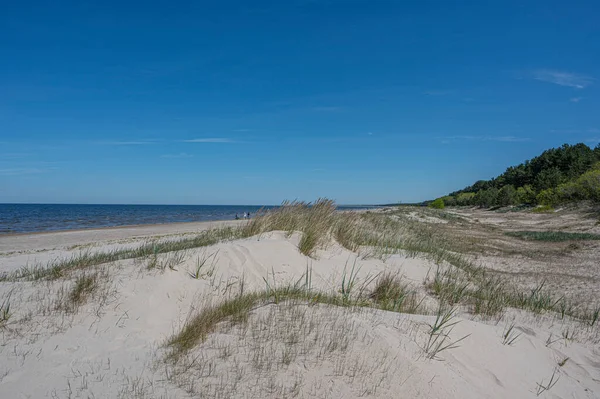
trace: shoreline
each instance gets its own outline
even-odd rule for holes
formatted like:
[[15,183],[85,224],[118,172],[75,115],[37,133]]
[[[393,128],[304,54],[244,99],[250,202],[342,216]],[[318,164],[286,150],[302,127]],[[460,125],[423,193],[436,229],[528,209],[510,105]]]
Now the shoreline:
[[[253,219],[223,219],[205,220],[181,222],[150,223],[118,225],[112,226],[103,226],[84,228],[68,228],[51,230],[20,232],[0,233],[0,242],[3,238],[12,237],[17,237],[37,235],[41,235],[76,232],[87,232],[113,230],[117,230],[139,228],[155,228],[165,226],[188,226],[194,224],[222,223],[229,222],[239,223],[252,220]],[[377,207],[373,206],[372,208],[343,209],[337,209],[337,212],[345,213],[348,212],[355,212],[359,213],[363,212],[372,211],[388,208],[389,207]]]
[[223,227],[241,225],[245,221],[227,220],[215,221],[187,222],[179,223],[149,224],[87,229],[67,230],[0,235],[0,255],[9,253],[34,252],[43,250],[72,247],[86,244],[135,239],[156,236],[163,236],[196,233],[217,227]]
[[214,220],[182,222],[152,223],[110,226],[104,226],[84,228],[62,229],[39,231],[8,233],[0,233],[0,239],[8,237],[14,237],[38,235],[45,235],[61,233],[91,232],[96,231],[121,230],[139,228],[147,228],[167,226],[188,226],[194,224],[225,223],[223,222],[241,222],[245,219],[234,220],[236,219],[216,219]]

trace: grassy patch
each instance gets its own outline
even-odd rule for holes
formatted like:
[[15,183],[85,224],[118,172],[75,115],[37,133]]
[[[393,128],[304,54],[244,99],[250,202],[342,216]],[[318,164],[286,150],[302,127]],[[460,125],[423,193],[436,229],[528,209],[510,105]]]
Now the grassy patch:
[[532,212],[537,213],[553,213],[555,210],[552,206],[548,205],[542,205],[533,209]]
[[77,278],[73,287],[69,294],[68,299],[68,306],[73,309],[74,309],[85,303],[93,292],[98,288],[98,273],[87,275],[83,275]]
[[404,283],[398,275],[388,272],[381,275],[376,281],[375,286],[370,295],[370,299],[374,301],[380,309],[391,311],[406,313],[416,313],[421,303],[417,300],[416,293],[408,284]]
[[505,235],[520,238],[526,240],[528,240],[558,242],[576,240],[600,240],[600,234],[586,233],[559,232],[553,231],[539,232],[535,231],[517,231],[513,232],[506,232]]
[[150,261],[148,268],[154,268],[157,264],[152,263],[161,254],[182,251],[189,249],[212,245],[226,239],[242,238],[243,230],[227,227],[223,228],[204,231],[192,237],[179,240],[147,243],[133,249],[120,249],[107,252],[82,252],[74,255],[70,258],[54,261],[45,266],[35,266],[31,268],[24,268],[13,274],[1,276],[3,280],[11,280],[26,279],[30,280],[53,279],[64,277],[69,271],[85,269],[94,266],[126,259],[149,257]]
[[242,287],[239,293],[219,303],[205,306],[193,317],[189,319],[180,332],[174,335],[167,341],[166,346],[169,350],[167,358],[172,361],[176,361],[198,344],[206,340],[211,333],[215,332],[221,323],[237,324],[246,322],[252,310],[270,303],[279,304],[288,303],[309,305],[322,304],[344,307],[367,307],[399,312],[416,313],[420,306],[420,302],[416,300],[416,294],[405,285],[398,276],[390,274],[384,274],[380,276],[371,292],[367,293],[365,286],[374,279],[367,277],[359,289],[354,289],[357,284],[356,270],[354,266],[349,273],[345,273],[341,285],[342,289],[338,292],[329,294],[311,290],[311,273],[309,269],[296,283],[277,288],[269,284],[265,277],[266,290],[245,293]]

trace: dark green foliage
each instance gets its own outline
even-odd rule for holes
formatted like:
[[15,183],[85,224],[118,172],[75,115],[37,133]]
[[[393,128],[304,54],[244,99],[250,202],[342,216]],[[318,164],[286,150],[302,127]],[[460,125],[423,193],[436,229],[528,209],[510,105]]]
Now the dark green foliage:
[[519,203],[518,200],[517,190],[511,185],[506,185],[499,190],[497,198],[496,205],[503,206],[516,205]]
[[527,240],[546,241],[559,242],[563,241],[580,240],[600,240],[600,234],[586,233],[557,232],[549,231],[545,232],[529,231],[516,231],[514,232],[506,232],[505,234],[509,236],[520,238]]
[[[505,206],[523,204],[541,204],[551,206],[570,201],[590,200],[600,202],[600,144],[593,150],[583,143],[573,145],[565,145],[545,151],[540,155],[517,166],[510,167],[501,175],[490,180],[481,180],[466,188],[452,193],[447,197],[443,197],[446,205],[478,205],[482,207]],[[475,195],[471,198],[464,197],[465,194]]]
[[494,187],[478,191],[474,199],[475,204],[480,206],[488,208],[496,205],[498,196],[498,189]]

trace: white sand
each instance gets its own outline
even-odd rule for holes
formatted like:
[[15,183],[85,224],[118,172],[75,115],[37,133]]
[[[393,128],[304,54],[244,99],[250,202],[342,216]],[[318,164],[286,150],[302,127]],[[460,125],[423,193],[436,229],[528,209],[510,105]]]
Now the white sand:
[[[424,398],[537,398],[600,398],[600,354],[597,348],[597,328],[586,329],[574,323],[512,311],[499,323],[479,321],[464,313],[450,334],[448,343],[468,335],[457,347],[440,353],[438,359],[428,359],[423,351],[434,316],[408,315],[367,309],[357,310],[321,305],[267,305],[253,311],[246,325],[230,328],[224,326],[189,354],[197,361],[184,371],[165,367],[161,346],[201,304],[223,298],[238,290],[242,277],[247,290],[265,288],[264,277],[279,284],[298,280],[311,267],[313,288],[329,292],[339,290],[344,267],[360,266],[359,283],[384,270],[398,271],[424,296],[423,281],[435,267],[430,262],[395,255],[386,260],[364,259],[334,244],[311,260],[297,251],[298,236],[275,232],[256,237],[187,251],[184,262],[174,270],[148,271],[142,261],[124,260],[103,268],[107,275],[104,286],[74,315],[52,309],[52,303],[62,288],[69,289],[72,282],[0,283],[0,302],[10,294],[12,316],[7,325],[0,327],[0,398],[259,397],[351,398],[355,397]],[[208,226],[192,224],[0,237],[0,272],[58,257],[67,257],[81,250],[72,246],[93,244],[93,251],[138,244],[150,236],[189,233]],[[188,276],[199,257],[216,254],[215,273],[197,280]],[[514,320],[520,336],[512,346],[503,345],[501,337],[509,320]],[[549,391],[539,393],[538,384],[546,385],[554,374],[558,381]],[[577,332],[574,340],[561,338],[566,329]],[[556,341],[547,346],[550,335]]]

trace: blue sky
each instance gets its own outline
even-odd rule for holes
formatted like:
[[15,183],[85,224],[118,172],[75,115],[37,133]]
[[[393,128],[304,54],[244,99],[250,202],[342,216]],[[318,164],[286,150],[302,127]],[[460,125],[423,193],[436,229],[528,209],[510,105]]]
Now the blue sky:
[[560,144],[584,142],[593,147],[600,141],[600,3],[592,1],[418,1],[289,0],[283,1],[109,2],[14,2],[2,4],[0,29],[0,202],[212,204],[279,204],[283,199],[329,197],[346,204],[418,201],[435,197],[503,172],[506,168]]

